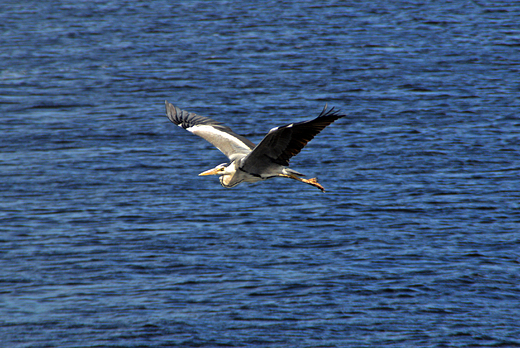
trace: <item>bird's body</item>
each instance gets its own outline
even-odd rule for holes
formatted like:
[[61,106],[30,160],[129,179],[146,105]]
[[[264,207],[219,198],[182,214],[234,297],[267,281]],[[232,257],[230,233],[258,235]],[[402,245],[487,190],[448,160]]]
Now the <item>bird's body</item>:
[[275,177],[285,177],[297,180],[316,187],[323,191],[324,189],[315,178],[309,179],[301,179],[302,174],[288,167],[289,159],[299,153],[304,146],[316,135],[327,126],[336,120],[344,116],[333,110],[326,111],[326,107],[316,119],[287,125],[271,129],[261,142],[256,146],[246,138],[235,133],[231,129],[212,119],[179,109],[166,101],[166,109],[167,117],[175,124],[203,138],[213,144],[230,159],[231,163],[221,165],[198,175],[220,175],[220,181],[223,187],[230,188],[244,182],[253,183]]

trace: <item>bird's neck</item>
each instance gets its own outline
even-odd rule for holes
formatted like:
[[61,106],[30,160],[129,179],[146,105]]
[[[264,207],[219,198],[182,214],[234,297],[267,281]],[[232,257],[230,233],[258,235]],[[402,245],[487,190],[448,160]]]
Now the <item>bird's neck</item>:
[[226,166],[223,174],[225,175],[227,174],[231,175],[237,172],[238,166],[237,161],[233,161],[227,166]]

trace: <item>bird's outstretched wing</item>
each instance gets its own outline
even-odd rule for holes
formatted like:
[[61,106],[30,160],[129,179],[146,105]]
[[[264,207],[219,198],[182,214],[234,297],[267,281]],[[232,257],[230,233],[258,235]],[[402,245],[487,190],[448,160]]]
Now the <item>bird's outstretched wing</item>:
[[334,108],[326,111],[326,105],[318,117],[312,120],[295,123],[279,127],[273,128],[243,161],[242,168],[248,172],[256,173],[255,169],[267,166],[273,162],[280,165],[287,166],[291,157],[295,156],[302,150],[304,146],[326,127],[338,119],[345,116],[334,110]]
[[247,155],[256,146],[246,138],[233,132],[231,129],[212,119],[179,109],[170,103],[165,101],[167,117],[175,124],[205,139],[216,147],[232,161],[237,158]]

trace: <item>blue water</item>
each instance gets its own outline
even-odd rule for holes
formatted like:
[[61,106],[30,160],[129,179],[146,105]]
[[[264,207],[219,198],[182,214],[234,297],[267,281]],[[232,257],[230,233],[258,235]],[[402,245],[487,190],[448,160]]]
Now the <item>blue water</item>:
[[[0,347],[520,347],[520,333],[520,3],[513,1],[262,1],[187,1],[4,1],[0,7]],[[327,192],[284,178],[224,190],[216,177],[196,176],[227,159],[209,144],[167,121],[163,101],[223,122],[257,143],[270,128],[315,117],[327,102],[349,115],[327,128],[290,162],[293,168],[321,181]]]

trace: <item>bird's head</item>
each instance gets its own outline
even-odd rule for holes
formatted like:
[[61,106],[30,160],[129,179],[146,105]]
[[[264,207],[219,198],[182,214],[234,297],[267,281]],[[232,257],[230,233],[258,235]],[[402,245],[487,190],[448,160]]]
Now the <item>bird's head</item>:
[[236,186],[241,181],[232,182],[237,169],[235,167],[234,163],[229,164],[225,163],[219,165],[212,169],[203,172],[199,174],[199,176],[214,175],[220,175],[219,179],[223,187],[230,188]]
[[224,164],[220,164],[214,168],[203,172],[199,174],[199,176],[214,175],[223,175],[232,174],[228,169],[228,167],[231,167],[226,163],[222,163]]

